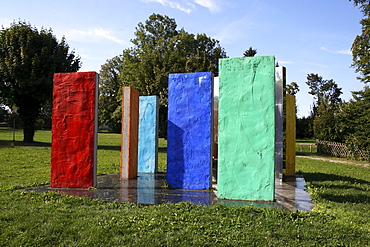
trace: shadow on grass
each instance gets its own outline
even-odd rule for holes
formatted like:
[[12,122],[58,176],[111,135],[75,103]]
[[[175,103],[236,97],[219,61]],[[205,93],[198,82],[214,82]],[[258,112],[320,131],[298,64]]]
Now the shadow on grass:
[[102,145],[98,145],[98,150],[119,150],[122,148],[119,146],[114,146]]
[[[369,181],[358,179],[348,176],[341,176],[332,174],[318,173],[302,173],[306,181],[311,183],[314,187],[319,188],[317,195],[321,198],[329,201],[341,203],[368,203],[370,200],[368,189],[361,185],[370,185]],[[330,182],[324,184],[321,182]]]
[[158,152],[161,153],[167,153],[167,148],[165,148],[161,147],[163,148],[158,148]]
[[0,146],[24,146],[22,147],[26,146],[43,147],[51,147],[51,143],[49,142],[35,142],[29,143],[21,141],[10,141],[0,140]]

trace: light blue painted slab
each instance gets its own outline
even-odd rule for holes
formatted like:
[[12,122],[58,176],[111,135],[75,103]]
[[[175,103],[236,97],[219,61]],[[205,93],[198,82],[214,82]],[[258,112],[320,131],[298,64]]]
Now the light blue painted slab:
[[168,128],[167,135],[168,139],[167,148],[167,182],[170,187],[180,189],[194,189],[199,190],[206,189],[210,189],[211,179],[212,146],[213,114],[213,76],[211,72],[196,72],[198,73],[169,74],[168,118]]
[[138,199],[138,203],[145,204],[155,204],[155,175],[153,174],[140,174],[137,179],[138,187],[137,185]]
[[138,149],[138,173],[153,173],[157,172],[158,162],[158,111],[159,107],[158,100],[158,96],[139,96],[139,126]]

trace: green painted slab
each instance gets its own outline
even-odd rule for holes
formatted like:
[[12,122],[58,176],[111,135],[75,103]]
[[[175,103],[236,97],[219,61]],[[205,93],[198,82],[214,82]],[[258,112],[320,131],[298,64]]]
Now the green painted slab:
[[275,95],[274,91],[275,75],[275,58],[271,56],[264,56],[260,57],[251,57],[220,59],[220,77],[219,114],[218,147],[218,179],[217,183],[218,191],[218,198],[222,199],[264,201],[274,201],[274,163],[275,129]]

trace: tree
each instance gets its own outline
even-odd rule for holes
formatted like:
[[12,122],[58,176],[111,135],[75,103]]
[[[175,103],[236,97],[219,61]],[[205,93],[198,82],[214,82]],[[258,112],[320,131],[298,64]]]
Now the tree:
[[337,123],[337,114],[339,113],[342,100],[341,101],[340,95],[342,94],[341,90],[338,86],[333,79],[325,80],[317,74],[312,73],[307,75],[307,79],[306,83],[309,87],[310,91],[308,93],[314,96],[313,110],[314,126],[314,137],[322,140],[333,141],[339,141],[341,138]]
[[80,67],[80,58],[75,56],[74,51],[69,52],[69,47],[64,38],[59,42],[53,34],[51,29],[47,30],[42,28],[40,31],[23,21],[13,22],[9,28],[3,28],[0,31],[0,95],[8,100],[9,104],[18,106],[18,112],[23,122],[24,142],[33,142],[34,132],[34,124],[39,115],[40,111],[42,105],[51,100],[53,75],[54,72],[76,72]]
[[5,105],[0,104],[0,123],[5,122],[6,122],[8,117],[10,116],[10,112],[8,110]]
[[291,83],[286,85],[284,89],[284,93],[287,94],[295,95],[300,91],[299,86],[296,82],[291,82]]
[[100,74],[99,101],[99,122],[104,125],[108,126],[110,131],[119,133],[121,129],[121,119],[122,117],[120,113],[121,109],[121,99],[120,95],[122,88],[123,84],[120,77],[120,71],[122,64],[122,56],[116,56],[111,59],[107,60],[105,64],[101,66]]
[[174,19],[157,14],[153,14],[143,23],[139,23],[136,28],[135,37],[131,42],[134,46],[123,51],[122,57],[123,61],[120,73],[121,80],[125,85],[130,86],[138,90],[141,95],[158,95],[160,102],[160,135],[165,137],[166,133],[167,106],[168,90],[168,75],[171,73],[178,73],[208,71],[218,74],[218,59],[226,57],[226,53],[217,40],[211,38],[204,34],[191,34],[182,29],[177,31],[177,25]]
[[344,106],[342,111],[339,115],[340,125],[343,136],[345,136],[345,142],[350,150],[352,155],[356,157],[356,149],[361,149],[367,151],[367,158],[370,159],[370,97],[370,86],[365,86],[364,90],[352,92],[353,99],[346,104]]
[[355,68],[356,73],[360,73],[360,76],[356,77],[362,82],[366,84],[366,83],[370,82],[370,18],[366,18],[361,20],[362,28],[362,34],[357,36],[354,41],[351,48],[352,54],[352,58],[353,62],[351,66]]
[[317,114],[314,119],[314,138],[326,141],[344,142],[343,135],[340,129],[338,116],[341,110],[342,102],[334,103],[330,102],[330,96],[324,95],[319,106],[318,105]]
[[257,49],[253,49],[252,47],[248,47],[250,48],[244,52],[243,55],[245,57],[254,57],[257,53]]
[[[370,14],[370,4],[368,0],[355,0],[353,1],[355,6],[359,6],[359,7],[361,11],[364,15],[364,16],[368,16],[369,18]],[[348,0],[350,1],[352,0]]]
[[340,89],[336,83],[335,83],[333,79],[328,80],[324,80],[322,77],[317,74],[312,73],[307,75],[307,79],[306,83],[310,89],[309,94],[313,95],[314,98],[313,111],[315,117],[317,114],[318,108],[324,99],[325,96],[329,102],[332,104],[336,104],[340,102],[341,102],[340,95],[342,94],[341,87]]
[[366,83],[370,82],[370,4],[368,0],[354,0],[354,5],[359,7],[365,18],[360,21],[360,23],[362,26],[362,31],[361,35],[357,35],[353,43],[351,48],[352,54],[352,61],[353,59],[352,67],[354,67],[356,73],[360,73],[360,76],[356,77],[362,82],[366,84]]
[[314,137],[314,131],[313,126],[314,120],[312,115],[311,115],[307,117],[298,118],[296,124],[296,135],[297,139],[306,139],[304,138],[310,139]]

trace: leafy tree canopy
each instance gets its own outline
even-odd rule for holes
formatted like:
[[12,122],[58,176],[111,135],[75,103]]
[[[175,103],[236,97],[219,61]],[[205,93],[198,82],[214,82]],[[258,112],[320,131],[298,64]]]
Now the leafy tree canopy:
[[[192,34],[185,31],[184,28],[178,30],[175,19],[157,14],[152,14],[144,23],[140,22],[136,28],[135,38],[131,40],[133,47],[124,50],[120,58],[119,64],[112,64],[115,71],[119,72],[117,79],[101,79],[108,84],[113,83],[110,87],[114,88],[117,82],[121,86],[131,86],[140,92],[140,95],[155,95],[159,96],[160,102],[160,135],[165,136],[167,112],[168,84],[168,75],[171,73],[178,73],[210,71],[217,75],[218,73],[218,59],[226,57],[226,53],[217,40],[211,38],[204,34]],[[119,120],[115,117],[120,109],[120,104],[115,103],[110,107],[106,108],[106,117],[101,120],[116,126]],[[101,94],[101,98],[108,96]],[[103,72],[107,69],[102,66]]]
[[80,58],[75,56],[74,52],[69,52],[69,47],[64,38],[59,42],[53,34],[51,29],[47,30],[42,28],[40,31],[23,21],[18,22],[13,22],[9,28],[2,28],[0,31],[0,93],[1,97],[5,98],[10,105],[16,105],[19,113],[24,125],[24,141],[29,142],[33,142],[34,130],[34,124],[40,112],[41,107],[46,101],[51,100],[53,72],[70,72],[77,71],[80,67]]
[[134,47],[123,51],[123,64],[121,70],[121,79],[124,84],[133,87],[139,91],[141,95],[158,95],[160,98],[160,104],[164,106],[167,105],[168,74],[172,73],[176,73],[210,71],[218,75],[218,59],[226,57],[226,53],[217,40],[211,38],[204,34],[190,34],[183,29],[177,30],[177,25],[174,19],[157,14],[153,14],[143,23],[139,23],[136,28],[135,37],[132,41]]
[[362,82],[366,84],[370,82],[370,18],[366,18],[361,20],[362,28],[362,34],[357,36],[354,41],[351,48],[352,54],[352,61],[353,59],[352,67],[354,67],[356,72],[360,74],[357,78]]
[[353,59],[352,67],[354,67],[356,73],[359,73],[358,79],[365,84],[370,82],[370,2],[367,0],[354,0],[354,5],[359,7],[364,16],[364,18],[359,22],[362,26],[362,33],[356,36],[351,48],[352,54],[352,61]]
[[100,85],[99,90],[100,94],[99,101],[99,122],[104,125],[107,125],[112,132],[120,132],[120,126],[122,117],[120,113],[121,109],[121,96],[120,98],[121,89],[123,85],[120,79],[120,70],[122,63],[122,56],[117,56],[113,58],[108,60],[107,60],[105,64],[101,66],[100,75]]

